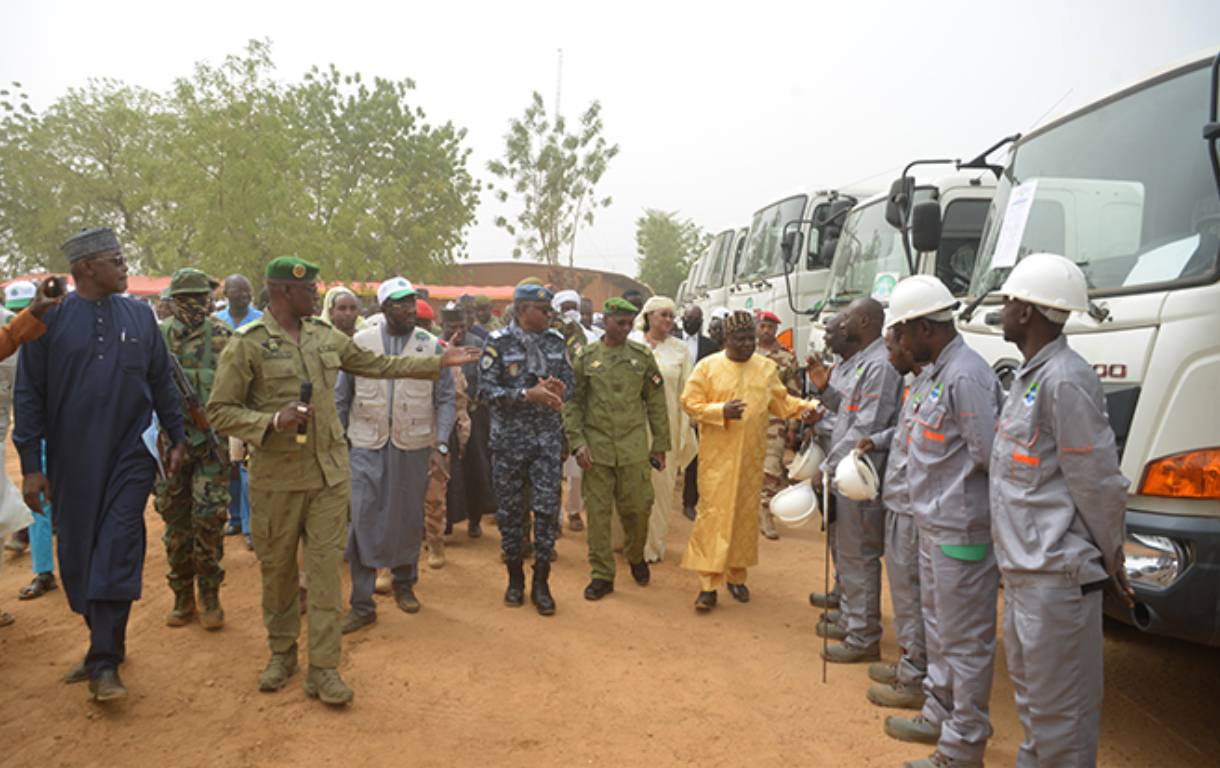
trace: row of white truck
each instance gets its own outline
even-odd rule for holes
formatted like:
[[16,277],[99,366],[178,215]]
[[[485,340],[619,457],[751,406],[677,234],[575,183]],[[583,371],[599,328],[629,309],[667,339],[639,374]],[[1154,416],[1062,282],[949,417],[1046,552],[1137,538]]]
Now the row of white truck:
[[1020,359],[1017,349],[1001,339],[995,290],[1013,264],[1029,252],[1061,253],[1080,265],[1089,279],[1093,309],[1066,325],[1070,344],[1090,361],[1105,387],[1109,414],[1121,453],[1121,467],[1131,484],[1127,516],[1127,570],[1140,600],[1134,611],[1108,604],[1109,613],[1146,631],[1220,646],[1220,164],[1217,104],[1220,99],[1220,52],[1214,51],[1158,73],[1019,136],[1007,137],[972,160],[918,159],[887,189],[825,189],[778,200],[755,212],[746,227],[722,230],[691,270],[677,297],[680,306],[700,305],[706,315],[717,307],[772,310],[782,318],[781,342],[800,355],[820,353],[825,322],[857,297],[872,296],[885,303],[896,281],[913,272],[937,275],[962,300],[959,331],[993,366],[1006,386]]

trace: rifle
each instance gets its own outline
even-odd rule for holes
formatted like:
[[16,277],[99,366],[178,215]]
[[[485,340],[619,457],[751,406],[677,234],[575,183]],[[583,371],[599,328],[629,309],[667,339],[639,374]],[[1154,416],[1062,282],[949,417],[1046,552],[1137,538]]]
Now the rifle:
[[227,444],[222,444],[219,437],[211,426],[199,397],[186,375],[176,355],[167,350],[172,378],[182,400],[184,409],[197,429],[206,436],[210,454],[226,469],[229,464]]

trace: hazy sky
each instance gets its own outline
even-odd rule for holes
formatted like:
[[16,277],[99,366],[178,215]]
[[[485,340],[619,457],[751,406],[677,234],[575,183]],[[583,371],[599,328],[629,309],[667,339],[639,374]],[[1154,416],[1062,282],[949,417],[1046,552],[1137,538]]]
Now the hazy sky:
[[[747,224],[753,210],[798,190],[831,187],[866,179],[882,187],[906,161],[918,156],[971,156],[1005,134],[1031,129],[1049,109],[1055,115],[1169,64],[1220,45],[1220,3],[1215,0],[955,2],[673,2],[381,2],[81,2],[5,0],[0,15],[0,82],[20,80],[39,109],[90,76],[106,76],[160,90],[200,59],[216,62],[254,38],[270,37],[281,78],[295,80],[313,64],[335,63],[341,70],[417,81],[414,100],[434,122],[449,120],[468,129],[475,176],[487,180],[486,162],[500,155],[508,120],[522,112],[533,89],[554,102],[557,48],[564,49],[562,111],[572,118],[594,98],[602,101],[606,136],[622,147],[600,186],[615,202],[577,236],[577,263],[635,274],[634,221],[645,207],[679,211],[711,231]],[[515,212],[485,195],[468,242],[474,260],[509,259],[513,239],[493,225],[496,214]]]

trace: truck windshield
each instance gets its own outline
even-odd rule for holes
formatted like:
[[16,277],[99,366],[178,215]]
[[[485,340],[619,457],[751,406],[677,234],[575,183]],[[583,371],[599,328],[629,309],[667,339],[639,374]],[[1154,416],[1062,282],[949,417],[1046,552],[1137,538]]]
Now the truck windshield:
[[[872,296],[881,301],[888,301],[889,295],[897,281],[910,274],[900,232],[887,222],[885,216],[885,198],[856,208],[848,215],[838,242],[831,267],[832,273],[827,302],[831,306],[841,306],[863,296]],[[928,187],[917,187],[912,202],[916,204],[934,199],[935,189]]]
[[1208,120],[1209,70],[1203,66],[1162,80],[1054,126],[1020,143],[995,192],[969,291],[995,290],[1016,260],[1032,252],[1049,251],[1067,256],[1083,268],[1093,294],[1151,291],[1214,277],[1220,248],[1220,205],[1199,131]]
[[783,270],[783,258],[781,243],[785,224],[802,219],[807,198],[801,195],[780,201],[757,212],[752,219],[738,282],[743,282],[760,279],[768,276],[781,274]]

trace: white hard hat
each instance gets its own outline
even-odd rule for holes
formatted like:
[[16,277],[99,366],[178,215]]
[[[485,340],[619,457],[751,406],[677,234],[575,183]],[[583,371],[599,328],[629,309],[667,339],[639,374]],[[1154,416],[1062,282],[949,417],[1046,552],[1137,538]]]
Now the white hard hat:
[[1002,296],[1014,298],[1039,307],[1054,322],[1063,324],[1071,311],[1088,311],[1088,286],[1084,273],[1074,262],[1060,255],[1049,253],[1035,253],[1022,258],[1011,271],[998,292]]
[[819,474],[819,468],[825,457],[822,449],[816,442],[811,441],[808,447],[803,451],[795,456],[787,471],[789,479],[794,482],[800,482],[812,480],[816,480]]
[[879,489],[879,480],[877,472],[868,456],[855,448],[851,453],[844,457],[836,467],[834,475],[836,490],[840,495],[855,501],[871,501],[877,497]]
[[818,513],[818,505],[817,496],[810,484],[806,482],[801,482],[783,489],[774,496],[770,503],[771,513],[781,522],[792,527],[796,527],[804,524]]
[[946,286],[938,279],[929,275],[914,275],[899,281],[890,297],[885,329],[925,316],[938,321],[948,321],[952,319],[951,310],[957,306],[958,302]]

